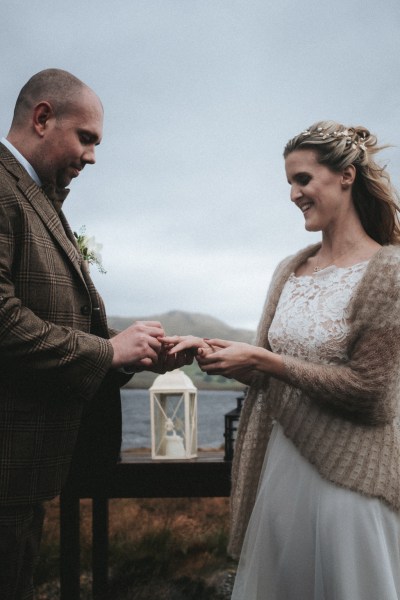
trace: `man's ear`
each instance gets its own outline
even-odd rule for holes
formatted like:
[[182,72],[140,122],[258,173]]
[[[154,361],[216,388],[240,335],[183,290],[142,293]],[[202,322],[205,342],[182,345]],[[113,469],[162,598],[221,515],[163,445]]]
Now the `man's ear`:
[[37,134],[43,137],[44,134],[49,121],[54,115],[52,107],[50,103],[46,101],[42,101],[34,107],[33,112],[33,125],[35,130]]
[[345,189],[350,187],[354,183],[356,175],[356,170],[355,166],[352,164],[343,169],[342,174],[341,183],[343,188]]

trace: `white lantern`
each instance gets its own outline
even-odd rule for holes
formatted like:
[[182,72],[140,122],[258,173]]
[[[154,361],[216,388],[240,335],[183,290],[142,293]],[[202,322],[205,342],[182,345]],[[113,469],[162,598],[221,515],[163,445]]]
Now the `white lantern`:
[[197,456],[197,389],[191,380],[183,371],[177,369],[159,376],[155,380],[149,391],[150,395],[152,459],[189,459]]

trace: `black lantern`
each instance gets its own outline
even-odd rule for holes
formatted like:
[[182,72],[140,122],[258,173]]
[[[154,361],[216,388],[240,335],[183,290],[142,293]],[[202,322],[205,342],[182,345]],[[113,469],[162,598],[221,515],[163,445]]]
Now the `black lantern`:
[[228,461],[232,461],[233,457],[234,449],[234,444],[236,437],[237,429],[243,402],[245,396],[245,392],[242,396],[236,398],[237,402],[236,408],[224,415],[225,423],[225,431],[224,435],[225,439],[225,453],[224,460]]

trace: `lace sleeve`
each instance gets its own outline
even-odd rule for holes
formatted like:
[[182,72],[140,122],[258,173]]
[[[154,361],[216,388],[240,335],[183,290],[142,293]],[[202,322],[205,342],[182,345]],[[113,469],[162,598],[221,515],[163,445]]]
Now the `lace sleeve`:
[[351,306],[350,329],[348,340],[348,350],[346,359],[337,364],[321,364],[285,354],[282,355],[285,367],[285,381],[300,389],[316,402],[343,414],[348,418],[367,424],[379,425],[391,422],[395,416],[398,400],[397,396],[400,366],[400,300],[399,267],[396,260],[395,268],[375,269],[362,280]]

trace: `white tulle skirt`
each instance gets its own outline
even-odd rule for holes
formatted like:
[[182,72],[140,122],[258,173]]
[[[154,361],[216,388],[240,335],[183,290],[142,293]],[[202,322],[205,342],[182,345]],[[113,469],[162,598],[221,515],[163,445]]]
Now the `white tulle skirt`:
[[321,478],[316,469],[303,458],[293,444],[284,434],[280,424],[275,424],[267,451],[256,502],[247,531],[240,559],[231,600],[400,600],[400,516],[377,499],[367,498],[356,493],[336,486]]

